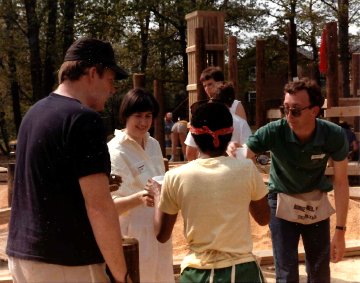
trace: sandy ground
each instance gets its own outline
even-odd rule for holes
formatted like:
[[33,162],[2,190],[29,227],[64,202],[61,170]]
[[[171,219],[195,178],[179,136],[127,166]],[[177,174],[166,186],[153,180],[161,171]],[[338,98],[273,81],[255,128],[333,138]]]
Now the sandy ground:
[[[331,282],[360,282],[360,256],[345,258],[342,262],[335,264],[331,264],[331,273],[332,275]],[[346,236],[346,240],[360,240],[360,203],[352,200],[350,200],[348,220]],[[259,226],[252,220],[251,224],[254,244],[254,250],[271,250],[271,246],[270,233],[267,226],[263,227]],[[183,233],[183,219],[179,214],[173,233],[173,254],[178,256],[186,254],[188,248]],[[5,253],[7,238],[8,224],[0,225],[0,279],[10,276],[7,266],[7,257]],[[7,183],[0,183],[0,209],[7,207]],[[261,267],[268,282],[275,282],[275,271],[273,265],[266,265]],[[299,267],[300,277],[300,282],[306,282],[306,273],[304,263],[300,263]],[[335,225],[335,218],[334,215],[331,219],[332,233]],[[334,205],[333,197],[329,197],[333,205]],[[176,279],[179,283],[179,277],[177,274]]]

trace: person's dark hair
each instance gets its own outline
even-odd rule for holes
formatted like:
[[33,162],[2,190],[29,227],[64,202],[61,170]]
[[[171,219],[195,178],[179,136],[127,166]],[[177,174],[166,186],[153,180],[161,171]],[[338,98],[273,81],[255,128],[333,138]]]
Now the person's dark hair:
[[286,84],[284,88],[284,93],[294,94],[299,91],[302,90],[306,90],[309,96],[310,104],[311,102],[312,107],[319,106],[320,110],[324,103],[324,98],[322,95],[320,87],[319,87],[315,81],[311,80],[308,78],[303,78],[303,79]]
[[214,79],[214,81],[224,81],[224,74],[221,68],[220,67],[210,66],[203,71],[200,77],[200,81],[203,82],[210,79]]
[[[202,129],[203,126],[207,126],[213,132],[217,130],[227,128],[233,126],[233,121],[232,116],[227,108],[224,104],[218,103],[208,103],[200,106],[195,112],[192,116],[191,123],[193,127]],[[199,148],[203,153],[208,153],[210,152],[217,153],[222,156],[225,152],[228,144],[232,138],[232,134],[220,135],[218,136],[219,140],[219,146],[215,148],[213,141],[214,139],[211,135],[207,134],[198,135],[192,134],[195,142]]]
[[91,63],[87,61],[65,61],[61,66],[58,75],[58,82],[59,84],[63,83],[67,78],[71,81],[77,81],[82,75],[86,74],[91,67],[95,67],[100,78],[102,77],[105,70],[105,68],[102,64],[98,63]]
[[221,100],[224,104],[230,108],[232,105],[234,101],[235,97],[235,92],[233,84],[225,82],[221,83],[220,82],[215,85],[215,94],[212,98]]
[[120,122],[124,124],[126,123],[126,119],[136,112],[143,112],[152,111],[153,119],[157,117],[159,112],[159,106],[155,98],[148,90],[140,88],[136,88],[129,91],[125,96],[121,104],[119,112],[119,116]]

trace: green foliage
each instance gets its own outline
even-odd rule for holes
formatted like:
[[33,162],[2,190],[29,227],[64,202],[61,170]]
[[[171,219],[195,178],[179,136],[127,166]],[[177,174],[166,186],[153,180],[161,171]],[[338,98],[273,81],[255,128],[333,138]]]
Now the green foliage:
[[[266,59],[266,67],[268,72],[286,67],[286,61],[281,58],[284,46],[277,46],[279,37],[286,39],[286,24],[293,19],[298,27],[298,37],[300,44],[315,52],[314,45],[319,46],[321,31],[326,21],[335,19],[335,4],[330,1],[326,4],[324,0],[179,0],[73,0],[75,6],[73,39],[85,36],[93,37],[110,41],[114,47],[115,55],[119,65],[132,74],[139,73],[144,70],[146,77],[146,87],[153,91],[153,79],[160,79],[164,81],[166,96],[166,111],[173,111],[187,96],[186,87],[187,83],[186,24],[185,15],[196,10],[226,11],[227,15],[225,25],[225,35],[236,35],[238,39],[238,51],[239,93],[242,98],[248,90],[254,90],[254,83],[249,78],[249,72],[255,65],[254,45],[257,37],[267,38]],[[10,140],[16,137],[13,119],[12,100],[10,92],[8,53],[11,48],[15,49],[16,77],[20,90],[21,113],[22,117],[33,103],[29,44],[27,36],[28,27],[24,0],[1,0],[0,5],[0,78],[0,111],[5,112],[5,121]],[[131,78],[116,83],[116,92],[107,103],[105,110],[101,112],[109,134],[116,128],[122,127],[118,121],[118,111],[122,98],[133,86]],[[58,0],[56,35],[55,47],[52,55],[55,60],[55,70],[59,70],[63,60],[63,51],[66,35],[70,22],[65,20],[66,6],[71,0]],[[47,0],[36,0],[36,19],[40,29],[39,37],[40,43],[41,67],[44,68],[45,56],[46,33],[48,20]],[[349,8],[350,22],[359,25],[359,0],[350,0]],[[188,106],[186,102],[173,115],[186,118]],[[9,33],[8,22],[13,23]],[[356,41],[351,36],[350,41]]]

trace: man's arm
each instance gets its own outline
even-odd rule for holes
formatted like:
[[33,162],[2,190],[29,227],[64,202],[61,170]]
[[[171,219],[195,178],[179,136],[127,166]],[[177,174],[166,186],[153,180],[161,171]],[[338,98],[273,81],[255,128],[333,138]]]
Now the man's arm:
[[228,145],[226,153],[231,157],[235,157],[236,159],[236,149],[239,147],[245,147],[247,148],[247,152],[246,157],[248,159],[252,159],[255,164],[255,153],[249,148],[244,143],[242,146],[234,142],[230,142]]
[[[348,210],[349,198],[349,188],[347,172],[348,164],[347,159],[338,162],[333,160],[334,166],[334,183],[333,181],[335,197],[336,217],[336,226],[346,226],[346,222]],[[335,263],[340,261],[343,257],[345,250],[345,232],[341,230],[336,229],[332,240],[331,247],[331,261]]]
[[198,149],[195,147],[190,146],[186,146],[186,156],[188,160],[189,161],[190,161],[194,160],[198,158]]
[[251,201],[250,204],[250,212],[255,221],[261,226],[263,226],[267,225],[270,221],[270,207],[265,196],[263,198],[257,201]]
[[99,173],[80,178],[79,181],[84,199],[87,212],[94,234],[96,240],[102,254],[114,277],[117,282],[125,282],[125,275],[127,272],[126,263],[124,257],[122,245],[122,241],[119,221],[117,213],[109,191],[109,180],[105,173]]
[[235,110],[235,114],[240,117],[246,121],[247,121],[246,113],[244,108],[241,102],[239,102]]

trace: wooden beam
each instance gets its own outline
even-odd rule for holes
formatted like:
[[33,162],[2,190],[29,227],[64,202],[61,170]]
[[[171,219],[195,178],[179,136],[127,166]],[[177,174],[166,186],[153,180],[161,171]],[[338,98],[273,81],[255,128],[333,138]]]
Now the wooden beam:
[[297,39],[296,28],[296,24],[289,23],[288,26],[287,32],[288,42],[288,82],[292,82],[294,77],[297,77]]
[[279,109],[269,109],[271,110],[267,110],[267,118],[270,119],[279,119],[283,118],[282,114]]
[[265,68],[264,51],[265,43],[264,39],[257,39],[256,42],[256,125],[257,129],[258,129],[266,124],[266,113],[265,92]]
[[0,225],[6,224],[9,223],[10,220],[11,208],[6,208],[4,209],[0,209]]
[[[208,51],[225,51],[227,49],[225,44],[205,44],[205,50]],[[191,46],[186,48],[186,53],[190,53],[195,52],[196,47],[195,48],[195,45]]]
[[[348,164],[348,176],[359,176],[360,174],[360,164],[357,162],[352,162]],[[257,164],[258,171],[261,173],[269,174],[270,170],[270,165],[261,165]],[[334,175],[334,168],[332,167],[326,167],[325,171],[325,175]]]
[[196,91],[197,89],[197,84],[189,84],[191,85],[187,85],[186,90],[189,91]]
[[[328,108],[337,107],[339,106],[338,87],[338,49],[337,22],[326,23],[326,88]],[[328,120],[334,123],[338,124],[340,118],[332,116]]]
[[[350,106],[360,106],[360,98],[356,97],[357,98],[353,97],[354,98],[339,98],[339,107]],[[325,99],[322,108],[325,109],[327,108],[327,99]]]
[[203,100],[207,98],[207,95],[200,79],[201,74],[206,67],[206,56],[205,45],[203,28],[196,28],[195,31],[195,44],[196,48],[195,53],[196,75],[197,89],[197,100]]
[[224,17],[226,16],[226,12],[214,11],[195,11],[191,13],[190,13],[185,16],[185,19],[188,20],[195,17]]
[[[348,257],[360,255],[360,241],[347,241],[346,243],[346,247],[344,255],[344,257]],[[274,263],[273,256],[273,251],[271,250],[265,250],[263,251],[253,251],[252,253],[256,256],[260,258],[261,258],[261,265],[267,265],[272,264]],[[173,261],[174,273],[177,274],[180,272],[180,266],[184,258],[184,255],[178,255],[180,256],[175,256],[173,257]],[[298,256],[299,262],[304,262],[305,260],[305,252],[303,247],[299,247],[298,250]]]
[[237,56],[237,40],[235,36],[229,36],[228,39],[229,53],[228,58],[229,56],[228,63],[228,68],[229,78],[228,80],[234,85],[235,95],[235,99],[239,99],[238,94],[238,75]]
[[[357,99],[360,93],[360,53],[353,53],[352,56],[352,85],[353,97]],[[358,117],[354,118],[354,129],[357,133],[358,132],[360,131],[360,122]]]
[[351,117],[356,116],[356,117],[360,116],[360,106],[350,106],[346,107],[333,107],[324,111],[324,116],[327,117]]
[[145,74],[134,74],[133,77],[133,82],[134,88],[145,88]]
[[[351,199],[360,199],[360,187],[349,187],[349,195]],[[329,195],[334,195],[334,190],[333,190],[329,192]]]
[[159,143],[163,156],[164,157],[166,157],[165,148],[165,124],[164,120],[165,114],[166,101],[164,89],[164,85],[162,80],[154,80],[154,96],[159,106],[159,111],[158,115],[154,120],[154,136],[155,138]]

